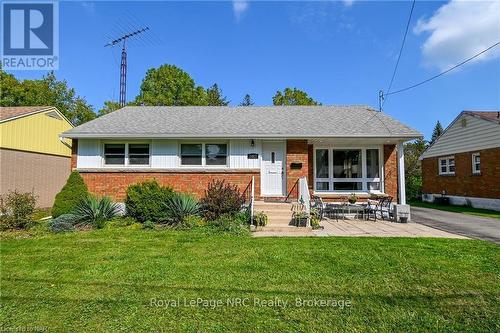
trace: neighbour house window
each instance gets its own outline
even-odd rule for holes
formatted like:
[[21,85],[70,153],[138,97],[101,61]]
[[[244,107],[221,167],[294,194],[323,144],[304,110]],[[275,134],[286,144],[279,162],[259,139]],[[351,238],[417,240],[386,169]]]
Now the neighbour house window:
[[136,144],[121,143],[117,144],[104,144],[104,165],[150,165],[150,159],[149,144]]
[[475,174],[479,174],[481,173],[480,166],[480,155],[479,153],[475,153],[473,154],[472,155],[472,173]]
[[319,148],[315,150],[315,191],[381,191],[381,186],[380,167],[379,149],[335,149]]
[[105,144],[104,146],[104,150],[105,164],[108,165],[125,165],[125,144]]
[[455,161],[454,156],[450,156],[452,157],[447,157],[439,158],[439,174],[442,175],[454,175],[455,173]]
[[211,143],[195,143],[193,144],[181,144],[180,151],[181,149],[181,166],[227,166],[227,157],[228,153],[227,144]]

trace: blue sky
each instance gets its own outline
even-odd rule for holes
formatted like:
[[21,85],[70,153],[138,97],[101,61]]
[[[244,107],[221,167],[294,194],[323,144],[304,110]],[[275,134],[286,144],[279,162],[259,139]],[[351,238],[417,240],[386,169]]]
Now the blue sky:
[[[60,69],[55,73],[59,79],[65,79],[98,110],[105,100],[117,100],[119,95],[119,74],[120,48],[105,48],[104,44],[111,38],[143,24],[150,27],[151,32],[128,47],[128,101],[136,97],[146,69],[166,63],[177,65],[189,73],[198,85],[209,86],[216,81],[233,105],[238,104],[246,93],[250,93],[257,105],[270,105],[275,92],[286,87],[295,87],[305,90],[315,99],[325,104],[367,104],[377,108],[379,89],[387,89],[400,46],[411,3],[406,1],[377,2],[369,1],[249,2],[245,1],[195,2],[76,2],[60,2]],[[493,2],[460,2],[417,1],[405,46],[393,88],[397,90],[432,76],[500,40],[500,6]],[[383,111],[421,131],[428,138],[437,119],[446,125],[463,109],[500,109],[500,46],[487,55],[443,77],[415,89],[389,97]],[[11,72],[19,78],[40,78],[44,72]]]

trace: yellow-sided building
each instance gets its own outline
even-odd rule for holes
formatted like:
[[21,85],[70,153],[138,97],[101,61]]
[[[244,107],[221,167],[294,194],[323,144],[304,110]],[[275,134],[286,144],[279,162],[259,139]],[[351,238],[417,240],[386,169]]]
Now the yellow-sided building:
[[64,116],[61,112],[54,107],[34,106],[36,107],[0,107],[0,195],[15,190],[22,192],[34,192],[38,198],[37,203],[38,207],[50,207],[53,203],[54,198],[65,183],[71,170],[71,142],[65,140],[61,141],[59,135],[63,132],[74,127]]

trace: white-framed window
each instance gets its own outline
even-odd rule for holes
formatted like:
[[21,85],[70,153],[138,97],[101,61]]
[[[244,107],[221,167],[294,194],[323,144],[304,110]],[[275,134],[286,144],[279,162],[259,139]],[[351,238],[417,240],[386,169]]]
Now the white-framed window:
[[199,166],[222,167],[226,167],[228,164],[228,143],[214,143],[209,142],[205,143],[180,143],[180,166]]
[[472,173],[475,174],[480,174],[481,172],[480,164],[481,166],[480,157],[480,153],[473,153],[472,156]]
[[455,173],[455,160],[454,156],[449,156],[447,157],[443,157],[438,159],[439,176],[440,175],[454,175]]
[[120,143],[110,142],[103,144],[103,162],[104,166],[150,166],[150,143]]
[[318,192],[381,192],[383,188],[382,181],[381,148],[327,148],[315,148],[314,153],[314,189]]

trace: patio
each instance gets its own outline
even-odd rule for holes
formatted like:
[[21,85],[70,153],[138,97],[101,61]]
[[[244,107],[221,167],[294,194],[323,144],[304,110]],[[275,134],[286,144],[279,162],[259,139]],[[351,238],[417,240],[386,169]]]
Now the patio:
[[289,232],[283,231],[258,231],[253,233],[253,237],[283,237],[304,236],[323,237],[334,236],[357,237],[425,237],[446,238],[467,239],[467,237],[458,235],[416,223],[398,223],[390,221],[381,220],[373,221],[369,221],[357,219],[348,219],[336,221],[335,219],[326,218],[319,223],[324,229],[310,230],[303,229],[299,230],[294,228],[295,230]]
[[361,237],[365,236],[370,237],[426,237],[449,238],[457,238],[466,239],[467,237],[462,236],[432,228],[427,226],[416,223],[398,223],[384,220],[370,221],[354,219],[348,219],[336,221],[333,219],[325,219],[320,224],[324,229],[313,230],[312,233],[315,236],[342,236]]

